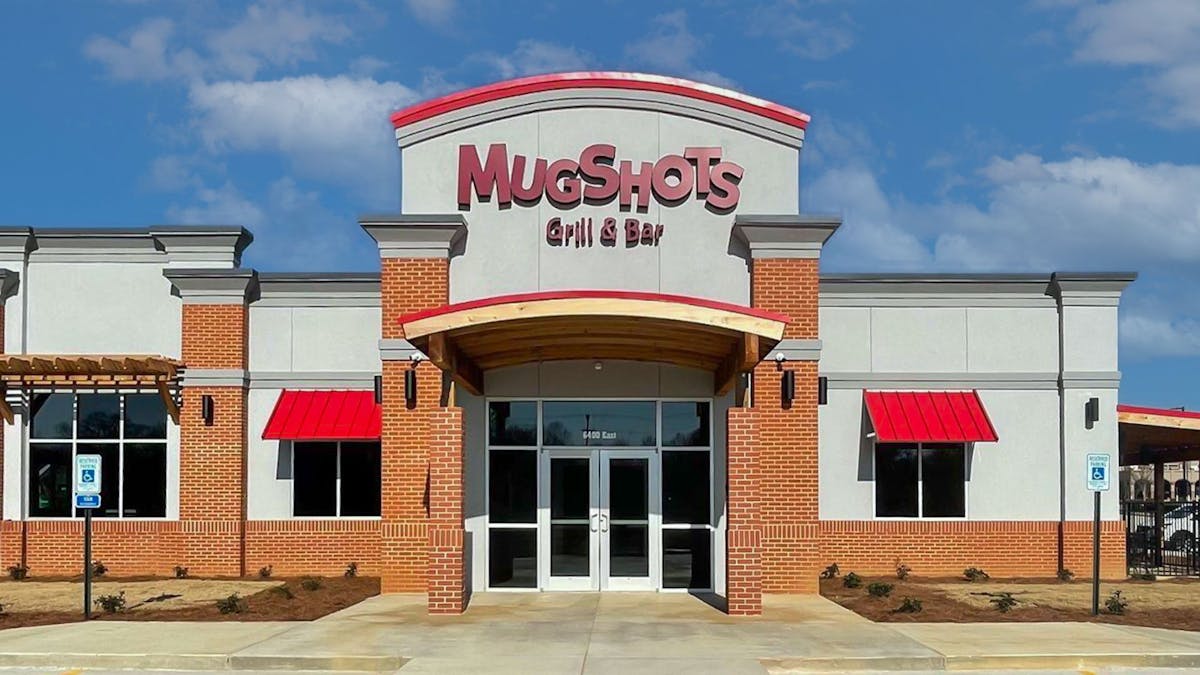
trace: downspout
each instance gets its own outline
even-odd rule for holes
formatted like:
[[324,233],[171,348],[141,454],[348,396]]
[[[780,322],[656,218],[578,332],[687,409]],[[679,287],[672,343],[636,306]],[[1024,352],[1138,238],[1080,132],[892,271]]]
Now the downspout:
[[1061,572],[1065,567],[1065,558],[1064,554],[1065,542],[1066,500],[1066,419],[1065,386],[1064,376],[1065,370],[1064,338],[1065,330],[1064,308],[1061,289],[1055,284],[1052,277],[1052,289],[1055,294],[1058,314],[1058,375],[1057,382],[1059,413],[1059,491],[1060,511],[1057,529],[1057,571]]

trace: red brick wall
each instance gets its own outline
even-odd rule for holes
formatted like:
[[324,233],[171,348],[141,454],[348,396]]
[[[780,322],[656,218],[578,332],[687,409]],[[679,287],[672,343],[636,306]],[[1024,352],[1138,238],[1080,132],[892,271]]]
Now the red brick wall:
[[429,426],[429,553],[427,577],[428,605],[430,613],[461,613],[466,601],[466,588],[464,548],[463,501],[465,497],[463,475],[463,416],[461,408],[447,407],[431,412]]
[[727,455],[728,477],[726,562],[727,570],[727,612],[732,615],[756,615],[761,613],[763,584],[761,558],[762,541],[761,494],[762,483],[759,460],[760,437],[757,410],[736,407],[729,409],[727,417]]
[[[967,567],[978,567],[995,577],[1054,577],[1058,564],[1058,521],[821,521],[820,557],[823,565],[836,563],[843,573],[853,571],[862,574],[892,574],[898,561],[911,567],[915,576],[959,576]],[[1090,577],[1092,568],[1092,523],[1088,521],[1070,521],[1064,527],[1065,566],[1079,577]],[[1124,524],[1118,521],[1104,521],[1101,530],[1101,578],[1116,579],[1126,577]]]
[[377,577],[380,573],[380,537],[381,523],[377,520],[278,520],[274,521],[250,521],[246,523],[246,566],[248,575],[256,575],[261,567],[271,566],[274,574],[278,576],[310,574],[331,576],[344,573],[350,562],[357,563],[359,575]]
[[447,259],[429,258],[381,258],[381,276],[382,338],[403,338],[403,331],[397,319],[405,314],[442,305],[449,301],[449,264]]

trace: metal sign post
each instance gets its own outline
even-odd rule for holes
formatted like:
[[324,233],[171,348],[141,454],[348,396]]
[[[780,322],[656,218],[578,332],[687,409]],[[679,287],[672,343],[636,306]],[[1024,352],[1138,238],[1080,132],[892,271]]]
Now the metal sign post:
[[75,464],[74,499],[75,507],[84,511],[84,615],[86,620],[91,618],[92,604],[91,599],[92,567],[91,546],[92,524],[92,511],[100,507],[101,501],[100,491],[101,485],[101,455],[77,455]]
[[1093,553],[1092,596],[1092,616],[1099,615],[1100,540],[1101,512],[1101,493],[1110,489],[1111,468],[1110,463],[1111,458],[1110,454],[1091,453],[1087,454],[1087,488],[1094,493]]

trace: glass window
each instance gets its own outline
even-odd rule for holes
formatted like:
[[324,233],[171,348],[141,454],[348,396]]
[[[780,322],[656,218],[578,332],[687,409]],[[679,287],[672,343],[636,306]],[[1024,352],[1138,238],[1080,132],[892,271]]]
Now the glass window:
[[926,517],[965,517],[965,453],[962,445],[923,445],[921,449],[922,515]]
[[157,394],[132,394],[125,397],[124,430],[124,438],[131,439],[166,439],[167,414],[161,397]]
[[295,443],[293,453],[293,516],[337,516],[337,443]]
[[663,446],[672,447],[706,447],[710,445],[710,404],[706,402],[663,402],[662,407],[662,430]]
[[531,450],[492,450],[490,454],[489,481],[489,516],[491,523],[536,523],[537,482],[537,453]]
[[878,444],[875,449],[875,489],[876,515],[882,517],[917,517],[919,513],[917,484],[918,480],[918,450],[916,446],[908,446],[893,444]]
[[340,447],[341,516],[379,516],[381,512],[381,445],[377,442],[367,442],[359,443],[343,442]]
[[126,445],[124,451],[122,515],[126,517],[152,517],[161,518],[166,516],[166,445],[162,443],[136,443]]
[[663,530],[663,587],[670,588],[708,589],[712,587],[711,574],[711,532],[706,529],[671,529]]
[[532,528],[522,529],[498,529],[494,528],[489,530],[489,585],[493,587],[531,588],[537,587],[537,530]]
[[709,451],[682,451],[676,450],[662,452],[662,485],[663,523],[696,524],[708,524],[710,520],[710,494]]
[[120,396],[116,394],[80,394],[77,399],[78,411],[78,438],[95,439],[118,439],[120,428]]
[[575,401],[548,401],[543,404],[543,444],[547,446],[654,446],[656,442],[656,404],[652,401],[579,402]]
[[535,446],[537,442],[537,403],[533,401],[522,401],[518,402],[492,402],[489,407],[489,444],[494,445],[517,446]]
[[30,444],[30,479],[29,490],[30,498],[29,511],[31,516],[40,517],[70,517],[72,513],[72,449],[70,444],[52,443]]
[[74,398],[72,394],[51,394],[41,393],[32,395],[31,402],[31,437],[41,439],[69,439],[73,437]]

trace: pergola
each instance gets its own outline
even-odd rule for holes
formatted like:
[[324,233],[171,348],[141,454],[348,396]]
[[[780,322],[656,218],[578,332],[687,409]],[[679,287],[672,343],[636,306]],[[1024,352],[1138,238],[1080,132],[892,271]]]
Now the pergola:
[[[157,355],[37,354],[0,354],[0,382],[5,390],[54,389],[156,389],[162,398],[168,414],[178,424],[179,408],[173,393],[183,368],[182,361]],[[0,414],[9,424],[14,422],[14,413],[6,398],[0,396]]]

